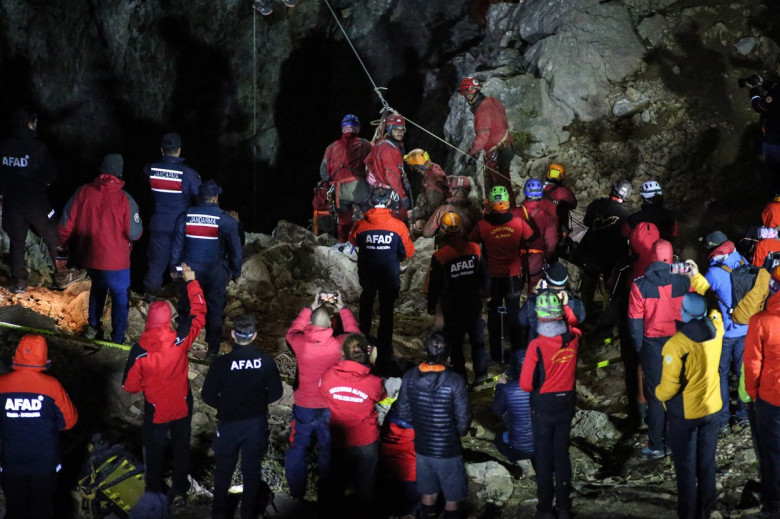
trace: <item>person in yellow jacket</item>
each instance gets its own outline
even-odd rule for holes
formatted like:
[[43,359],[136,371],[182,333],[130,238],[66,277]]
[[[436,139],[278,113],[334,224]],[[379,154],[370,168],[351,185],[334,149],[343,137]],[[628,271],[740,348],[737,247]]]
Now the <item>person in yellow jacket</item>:
[[723,317],[719,311],[711,310],[708,316],[705,298],[697,293],[689,293],[684,296],[681,310],[683,327],[665,343],[662,351],[663,363],[661,382],[655,389],[656,396],[666,407],[668,419],[668,442],[671,448],[677,480],[678,496],[677,513],[680,518],[709,518],[716,502],[715,456],[717,445],[719,424],[717,414],[723,406],[720,389],[719,364],[724,333]]

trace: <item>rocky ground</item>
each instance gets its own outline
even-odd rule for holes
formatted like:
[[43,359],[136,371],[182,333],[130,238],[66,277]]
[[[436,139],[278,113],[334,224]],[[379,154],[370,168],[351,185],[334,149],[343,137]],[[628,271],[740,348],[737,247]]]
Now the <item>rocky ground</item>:
[[[586,344],[582,350],[578,375],[578,411],[573,425],[571,455],[574,472],[574,509],[578,517],[647,518],[672,517],[677,496],[671,458],[651,462],[637,455],[645,439],[644,433],[624,431],[623,367],[617,360],[597,370],[594,361],[618,357],[618,348],[600,349]],[[293,377],[295,365],[282,337],[301,307],[308,303],[319,286],[327,290],[340,289],[355,311],[358,293],[355,264],[349,256],[335,250],[328,236],[317,237],[304,229],[281,221],[273,235],[249,235],[242,280],[230,285],[226,321],[246,312],[257,315],[261,327],[257,345],[273,353],[287,381]],[[65,434],[66,456],[65,484],[72,485],[83,462],[86,442],[97,431],[110,441],[121,443],[140,458],[141,397],[124,394],[119,387],[127,352],[106,346],[95,351],[74,340],[54,335],[49,338],[52,374],[62,380],[80,411],[79,426]],[[491,442],[502,423],[490,413],[491,389],[471,393],[475,419],[470,434],[463,440],[470,482],[469,517],[531,517],[535,506],[534,477],[503,460]],[[70,335],[78,333],[85,324],[88,280],[60,292],[37,287],[15,296],[0,287],[0,321]],[[758,475],[749,430],[736,431],[720,441],[718,453],[718,512],[723,517],[750,517],[758,511],[754,496],[743,488]],[[420,284],[432,251],[432,240],[419,239],[415,244],[418,251],[403,274],[403,289],[398,304],[395,339],[396,355],[414,363],[421,358],[422,337],[434,325],[434,318],[425,314]],[[215,412],[201,402],[198,393],[208,366],[191,363],[190,378],[196,398],[193,420],[194,488],[190,506],[178,517],[201,518],[209,515]],[[277,512],[269,510],[269,517],[317,517],[315,504],[294,502],[287,499],[282,464],[288,433],[293,391],[286,382],[284,397],[270,408],[271,446],[264,465],[265,478],[277,493]],[[130,315],[129,339],[134,340],[141,334],[147,305],[134,294]],[[0,325],[0,358],[6,366],[22,332]],[[191,356],[201,359],[206,349],[201,335]],[[72,504],[65,497],[58,506],[63,518]],[[111,320],[107,311],[104,324]]]

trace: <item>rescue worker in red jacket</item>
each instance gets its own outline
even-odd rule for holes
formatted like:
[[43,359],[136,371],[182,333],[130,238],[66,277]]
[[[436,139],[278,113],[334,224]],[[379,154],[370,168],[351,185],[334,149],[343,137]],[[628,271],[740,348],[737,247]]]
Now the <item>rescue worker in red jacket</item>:
[[373,148],[368,140],[359,137],[360,129],[360,122],[357,116],[348,113],[342,120],[341,125],[342,137],[326,148],[324,156],[320,166],[320,178],[335,189],[335,203],[338,216],[337,229],[337,237],[340,243],[346,243],[353,224],[354,207],[366,202],[370,194],[370,189],[366,179],[366,171],[365,160]]
[[320,492],[326,489],[330,477],[331,439],[329,424],[330,413],[318,385],[324,372],[342,359],[342,343],[347,335],[334,336],[329,313],[324,305],[329,298],[337,309],[345,334],[360,332],[352,312],[344,304],[340,292],[331,295],[318,292],[311,304],[302,309],[286,334],[286,340],[295,355],[297,363],[297,385],[294,389],[294,402],[289,446],[285,454],[285,473],[291,496],[295,498],[302,498],[306,495],[307,472],[306,450],[316,441]]
[[380,430],[380,443],[378,472],[380,492],[378,496],[380,505],[390,513],[408,519],[417,517],[416,512],[419,507],[421,495],[417,488],[416,479],[416,456],[414,444],[415,438],[415,432],[411,424],[405,422],[398,417],[397,404],[394,403],[387,414]]
[[475,138],[468,152],[469,156],[476,158],[483,150],[485,154],[485,169],[487,173],[484,180],[485,190],[489,194],[494,186],[504,186],[510,194],[510,204],[513,208],[515,204],[515,198],[510,178],[510,164],[514,154],[512,146],[512,140],[505,108],[498,99],[486,96],[480,91],[482,87],[481,83],[474,77],[466,77],[461,80],[458,91],[465,99],[474,115],[474,122]]
[[71,429],[78,421],[78,413],[61,384],[53,377],[43,373],[49,366],[46,341],[42,335],[25,334],[20,340],[13,358],[12,371],[0,376],[0,404],[3,410],[0,414],[0,483],[5,499],[5,518],[54,518],[53,504],[57,483],[57,476],[61,467],[60,431]]
[[[567,305],[567,296],[565,291],[560,292],[544,291],[537,297],[536,306],[538,336],[530,342],[522,367],[519,383],[521,389],[530,393],[531,414],[538,501],[536,517],[566,519],[571,518],[571,464],[569,454],[569,442],[571,423],[575,410],[576,393],[575,388],[575,374],[581,331],[576,327],[577,323],[573,312]],[[557,509],[553,512],[553,495]]]
[[150,304],[145,329],[140,339],[132,347],[125,367],[122,388],[129,393],[144,393],[144,413],[142,431],[147,492],[163,492],[163,464],[169,433],[173,450],[173,469],[172,486],[169,500],[172,506],[179,507],[186,505],[186,494],[189,489],[190,449],[192,406],[192,395],[188,377],[189,371],[188,354],[205,323],[206,305],[203,292],[193,270],[187,264],[182,264],[181,278],[186,282],[186,290],[190,305],[190,316],[186,319],[182,319],[176,330],[171,329],[172,310],[168,301],[156,301]]
[[564,185],[565,175],[565,167],[561,164],[557,163],[553,163],[549,166],[544,184],[544,199],[547,205],[545,208],[548,212],[556,214],[558,223],[558,232],[559,242],[570,234],[572,229],[570,218],[570,212],[577,208],[577,201],[573,192],[568,186]]
[[440,165],[431,161],[427,152],[419,148],[411,151],[404,157],[404,161],[412,168],[419,172],[422,176],[422,192],[417,198],[417,203],[412,212],[413,229],[419,229],[438,207],[442,205],[449,196],[449,186],[447,177]]
[[771,235],[775,235],[780,227],[780,202],[774,201],[767,205],[762,212],[762,217],[763,229],[759,229],[758,233],[758,237],[760,241],[756,244],[752,260],[752,264],[759,267],[763,266],[766,259],[769,254],[780,251],[780,239],[771,237],[765,238],[760,237],[762,232]]
[[393,217],[388,206],[390,202],[392,190],[380,187],[373,190],[370,201],[373,208],[366,212],[363,219],[356,224],[350,233],[349,240],[351,244],[359,248],[358,257],[358,276],[362,290],[360,298],[359,321],[361,332],[368,336],[372,327],[374,300],[379,297],[379,322],[377,334],[377,368],[381,371],[392,369],[393,353],[392,345],[394,304],[399,294],[400,286],[400,262],[414,254],[414,247],[407,228],[401,221]]
[[443,330],[449,342],[453,370],[468,380],[463,349],[464,335],[468,333],[471,346],[471,355],[475,382],[487,376],[488,353],[485,351],[481,301],[486,298],[489,291],[489,279],[486,265],[478,244],[466,240],[462,235],[460,218],[456,212],[448,212],[441,217],[440,230],[443,236],[443,246],[436,251],[431,258],[427,305],[428,314],[435,315],[437,306],[440,307],[444,322]]
[[393,207],[393,214],[406,224],[408,217],[407,211],[411,208],[411,201],[405,188],[404,153],[403,139],[406,132],[406,126],[405,119],[400,115],[394,114],[387,117],[385,124],[385,134],[384,139],[377,143],[366,158],[365,163],[368,169],[367,181],[372,188],[381,187],[388,188],[398,195],[397,207]]
[[59,245],[63,248],[69,246],[70,255],[74,263],[87,269],[92,282],[89,299],[88,324],[85,337],[94,340],[101,332],[101,320],[107,294],[111,295],[111,313],[112,327],[111,340],[115,343],[124,343],[127,326],[129,289],[130,285],[130,257],[132,242],[140,238],[143,229],[137,203],[122,187],[123,160],[121,155],[110,154],[105,156],[98,176],[93,183],[80,187],[66,205],[59,225]]
[[[495,361],[503,361],[503,349],[502,340],[503,330],[507,329],[513,351],[523,347],[522,329],[519,323],[519,301],[523,284],[523,271],[521,259],[521,250],[527,248],[529,242],[535,240],[535,234],[531,227],[522,219],[513,215],[509,210],[509,194],[505,186],[495,186],[490,193],[491,210],[472,230],[469,239],[482,245],[482,251],[486,259],[490,280],[490,299],[488,303],[488,328],[491,359]],[[503,305],[506,309],[507,321],[506,328],[499,310]]]
[[463,176],[454,176],[449,178],[449,184],[451,196],[447,199],[445,204],[438,207],[427,221],[422,228],[422,236],[429,238],[435,236],[439,229],[439,223],[443,215],[449,212],[453,212],[457,213],[461,221],[461,233],[465,236],[469,236],[471,230],[478,220],[482,219],[482,211],[471,203],[469,199],[469,195],[471,191],[471,183],[469,177]]
[[354,488],[356,500],[356,514],[365,515],[371,502],[379,453],[379,435],[378,414],[375,404],[385,398],[386,394],[381,378],[370,374],[368,342],[362,334],[352,334],[345,339],[342,346],[344,360],[332,366],[323,374],[320,384],[320,391],[330,410],[330,428],[334,455],[332,478],[335,488],[331,498],[338,502],[344,496],[343,492],[349,482]]
[[524,190],[525,199],[521,206],[515,208],[511,211],[513,215],[527,222],[534,232],[536,238],[528,243],[528,247],[521,250],[524,274],[528,285],[527,293],[531,294],[538,281],[544,277],[543,269],[546,263],[553,261],[558,240],[557,231],[558,224],[556,214],[547,212],[543,198],[543,185],[540,180],[532,178],[525,181]]

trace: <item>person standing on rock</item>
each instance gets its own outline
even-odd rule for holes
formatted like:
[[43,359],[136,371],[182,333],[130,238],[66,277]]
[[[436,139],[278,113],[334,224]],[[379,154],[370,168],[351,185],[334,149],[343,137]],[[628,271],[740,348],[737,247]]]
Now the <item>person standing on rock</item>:
[[67,271],[57,260],[57,223],[54,210],[47,196],[47,188],[55,179],[58,170],[46,145],[37,139],[38,113],[28,108],[20,108],[16,114],[16,125],[11,136],[0,142],[0,193],[2,197],[2,227],[9,237],[9,254],[12,279],[10,290],[14,293],[24,292],[27,287],[28,272],[25,263],[25,244],[29,228],[40,235],[44,242],[58,274],[55,281],[63,286],[85,276],[85,272]]
[[192,205],[198,205],[198,190],[201,183],[200,177],[196,171],[184,163],[184,158],[181,157],[182,143],[179,133],[167,133],[162,138],[161,146],[162,156],[160,161],[145,166],[144,173],[148,179],[154,200],[154,212],[149,224],[148,269],[143,281],[143,285],[148,300],[153,299],[154,295],[161,287],[164,275],[169,271],[171,241],[177,219],[183,213]]
[[[285,473],[291,497],[301,499],[306,495],[307,472],[306,450],[316,442],[317,448],[317,462],[321,496],[325,499],[330,477],[331,437],[329,426],[330,412],[326,401],[320,392],[320,381],[325,371],[342,360],[342,344],[347,334],[360,332],[352,312],[345,305],[340,293],[326,294],[317,292],[312,303],[302,309],[286,334],[286,340],[295,355],[297,363],[297,386],[294,391],[290,443],[285,454]],[[329,313],[324,306],[326,299],[332,302],[338,311],[345,334],[334,336]]]
[[422,232],[422,226],[438,207],[442,205],[449,195],[449,185],[446,175],[440,165],[433,162],[426,151],[418,148],[411,151],[404,157],[404,161],[412,168],[422,175],[422,193],[418,196],[416,205],[412,212],[413,231],[418,237]]
[[405,185],[408,185],[405,176],[404,163],[403,159],[404,153],[403,139],[406,133],[406,121],[400,114],[391,114],[385,120],[385,137],[375,145],[365,160],[368,171],[367,180],[372,188],[380,187],[389,189],[397,195],[398,202],[393,204],[393,215],[406,224],[409,216],[407,211],[411,209],[411,201]]
[[514,154],[511,134],[505,108],[499,99],[486,96],[481,92],[482,85],[475,77],[465,77],[461,81],[457,92],[464,97],[474,115],[474,124],[475,138],[467,154],[476,160],[481,152],[485,152],[484,164],[486,174],[484,180],[485,192],[489,194],[494,186],[503,186],[508,191],[511,207],[515,207],[515,196],[510,178],[510,164]]
[[379,303],[379,320],[376,345],[378,349],[377,368],[381,371],[391,370],[393,362],[393,321],[394,305],[400,291],[400,261],[413,256],[415,250],[407,227],[403,222],[392,216],[389,206],[391,200],[392,190],[383,187],[373,188],[370,199],[371,209],[366,212],[363,219],[354,226],[349,236],[350,243],[359,248],[358,257],[358,276],[362,290],[360,298],[359,317],[361,332],[369,337],[372,327],[374,302],[378,295]]
[[760,115],[763,141],[762,148],[767,170],[767,185],[771,195],[776,196],[780,195],[780,81],[767,81],[761,76],[756,74],[743,84],[750,87],[749,94],[752,109]]
[[12,371],[0,376],[0,404],[3,410],[0,414],[0,459],[3,467],[0,482],[5,500],[5,518],[54,518],[54,500],[61,463],[60,431],[72,429],[78,420],[78,413],[63,387],[54,377],[43,373],[49,366],[47,342],[42,335],[26,334],[20,340],[13,358]]
[[[490,211],[473,228],[469,238],[471,242],[481,243],[483,254],[486,258],[490,281],[490,298],[488,302],[488,328],[491,359],[497,362],[503,361],[503,346],[502,342],[505,331],[508,331],[512,352],[523,347],[522,331],[518,318],[524,274],[521,259],[521,250],[528,247],[528,243],[536,237],[535,233],[523,219],[513,215],[509,210],[509,193],[504,186],[495,186],[490,193]],[[503,314],[498,310],[504,306]]]
[[544,277],[543,270],[545,263],[553,261],[558,241],[557,229],[558,227],[557,216],[555,212],[550,213],[546,210],[543,198],[543,184],[539,179],[531,178],[526,181],[523,189],[525,198],[521,205],[511,210],[513,215],[525,221],[534,232],[535,240],[530,240],[525,248],[521,250],[521,260],[527,286],[526,293],[530,295],[539,280]]
[[[238,222],[230,214],[219,207],[219,196],[223,190],[212,179],[201,184],[199,188],[200,205],[191,207],[178,217],[174,230],[169,264],[173,266],[185,262],[195,271],[205,294],[207,306],[206,327],[207,361],[213,361],[218,356],[222,338],[223,314],[227,299],[227,286],[230,279],[237,280],[241,275],[242,261],[243,257],[240,239]],[[180,296],[178,312],[183,315],[189,314],[188,299]],[[179,274],[173,269],[171,275],[175,277]]]
[[663,207],[664,200],[662,190],[660,184],[655,180],[652,179],[642,183],[640,191],[642,199],[642,205],[639,211],[632,214],[626,218],[623,233],[624,237],[629,237],[633,229],[639,224],[643,222],[652,223],[658,228],[661,238],[673,243],[678,233],[678,225],[677,218],[674,212]]
[[209,369],[204,381],[201,393],[204,403],[217,409],[217,434],[213,445],[216,461],[214,473],[214,496],[212,506],[212,518],[227,518],[228,492],[240,453],[243,489],[241,497],[241,519],[253,519],[263,512],[259,510],[261,479],[261,466],[268,444],[268,404],[281,398],[283,390],[278,368],[272,356],[254,347],[252,343],[257,336],[256,323],[253,317],[245,314],[236,317],[231,335],[234,341],[232,351],[216,359]]
[[464,336],[468,333],[471,346],[471,355],[475,382],[484,379],[487,375],[489,356],[485,350],[484,335],[484,324],[482,316],[482,301],[487,298],[489,291],[489,279],[486,264],[478,244],[466,240],[462,235],[460,216],[454,212],[449,212],[442,215],[439,227],[443,245],[432,255],[427,299],[427,310],[430,315],[435,315],[438,306],[441,310],[444,322],[443,331],[449,342],[453,370],[468,380],[463,349]]
[[455,519],[459,517],[458,503],[468,498],[468,491],[461,440],[468,432],[472,417],[465,379],[446,366],[449,352],[444,334],[434,331],[425,340],[425,361],[418,366],[408,370],[404,375],[396,404],[398,418],[412,426],[415,432],[416,472],[418,489],[422,495],[421,505],[418,517],[425,519],[432,519],[439,516],[436,506],[439,493],[443,494],[445,502],[443,519]]
[[361,334],[351,334],[345,339],[342,346],[343,360],[332,366],[323,374],[320,384],[320,391],[330,410],[330,420],[329,425],[333,448],[331,481],[334,487],[328,499],[337,506],[342,502],[345,490],[351,483],[356,501],[349,509],[358,517],[369,517],[379,452],[379,429],[376,403],[384,399],[386,394],[381,378],[370,373],[368,340]]
[[724,331],[724,324],[720,312],[713,310],[707,316],[707,305],[704,297],[695,293],[688,293],[683,298],[681,310],[683,326],[662,348],[663,367],[660,384],[655,388],[655,395],[666,407],[668,419],[668,442],[671,448],[676,475],[678,495],[677,512],[680,519],[710,517],[716,501],[716,465],[715,456],[717,448],[719,423],[718,415],[722,405],[718,368]]
[[320,178],[334,189],[335,203],[337,215],[337,240],[343,244],[347,243],[349,233],[354,223],[353,218],[355,206],[360,206],[368,200],[370,193],[370,189],[366,179],[366,169],[365,160],[373,148],[368,140],[359,137],[360,129],[360,122],[357,116],[348,114],[343,117],[341,124],[342,137],[327,147],[320,167]]
[[59,225],[59,244],[61,248],[69,248],[70,255],[74,263],[87,269],[92,282],[89,299],[88,326],[84,336],[90,340],[102,336],[101,321],[107,294],[111,296],[112,343],[124,343],[129,309],[130,261],[132,242],[140,238],[143,228],[136,201],[122,189],[123,159],[120,154],[108,154],[103,160],[98,177],[90,184],[80,187],[65,206]]
[[144,332],[129,353],[123,377],[122,389],[130,393],[144,392],[144,409],[142,434],[147,491],[160,493],[163,489],[163,466],[169,433],[173,450],[173,466],[172,487],[168,498],[172,506],[180,507],[186,503],[186,494],[189,489],[190,449],[192,406],[192,396],[188,376],[189,372],[188,353],[204,325],[206,317],[206,301],[194,271],[186,264],[182,264],[181,278],[186,285],[186,296],[189,302],[189,315],[179,314],[181,320],[176,330],[171,329],[172,310],[168,301],[156,301],[150,304]]
[[[536,305],[538,335],[529,345],[521,369],[519,385],[522,390],[531,394],[530,401],[538,501],[536,519],[567,519],[571,517],[571,466],[569,451],[571,423],[575,412],[576,393],[575,389],[577,356],[582,333],[578,328],[576,318],[568,306],[566,292],[543,291],[537,298]],[[555,498],[555,512],[553,508],[553,498]]]
[[544,185],[544,200],[548,206],[546,210],[557,215],[558,233],[558,248],[556,255],[562,254],[568,252],[564,241],[570,235],[572,228],[570,217],[570,213],[576,209],[578,204],[575,196],[572,190],[564,184],[565,178],[565,167],[559,163],[551,163],[546,174]]

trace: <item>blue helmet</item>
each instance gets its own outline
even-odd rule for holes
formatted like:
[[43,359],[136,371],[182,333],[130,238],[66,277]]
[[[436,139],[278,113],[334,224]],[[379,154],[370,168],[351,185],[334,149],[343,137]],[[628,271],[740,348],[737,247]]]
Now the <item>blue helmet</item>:
[[353,114],[348,114],[343,117],[341,124],[342,128],[346,126],[360,127],[360,122],[357,116]]
[[544,193],[544,189],[542,181],[538,179],[533,178],[526,180],[524,187],[524,193],[526,198],[533,199],[541,199]]

